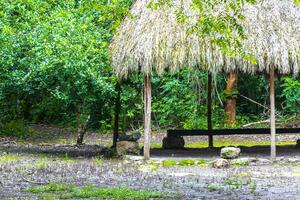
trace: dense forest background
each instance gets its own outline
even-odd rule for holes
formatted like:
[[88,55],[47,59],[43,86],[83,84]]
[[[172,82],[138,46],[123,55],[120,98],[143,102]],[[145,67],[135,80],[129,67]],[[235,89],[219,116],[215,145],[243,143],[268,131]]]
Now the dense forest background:
[[[70,127],[77,127],[88,120],[88,128],[102,132],[111,132],[113,127],[117,80],[110,65],[109,43],[122,19],[127,15],[133,0],[67,0],[63,1],[55,0],[0,0],[0,122],[1,134],[16,136],[27,135],[27,125],[31,123],[40,123]],[[153,75],[153,127],[160,128],[176,127],[181,128],[206,128],[207,72],[186,69],[174,74],[167,72],[163,76]],[[253,75],[239,74],[237,100],[237,118],[234,126],[239,127],[250,122],[268,119],[269,90],[268,78],[261,74]],[[127,80],[123,80],[121,84],[121,102],[120,129],[124,132],[130,130],[143,128],[143,77],[139,74],[134,74]],[[278,119],[286,120],[300,113],[300,80],[296,77],[278,76],[276,84],[276,99]],[[225,127],[224,99],[226,95],[224,91],[226,83],[226,74],[219,73],[213,77],[214,82],[213,99],[213,127]]]

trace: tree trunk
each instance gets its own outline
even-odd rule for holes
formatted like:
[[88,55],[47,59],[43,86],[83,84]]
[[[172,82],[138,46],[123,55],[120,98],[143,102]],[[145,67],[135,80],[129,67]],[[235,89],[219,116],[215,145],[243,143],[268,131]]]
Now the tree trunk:
[[236,102],[237,88],[238,76],[237,72],[230,72],[227,77],[227,81],[225,93],[226,94],[225,107],[226,118],[225,121],[227,125],[232,126],[235,124],[236,116]]
[[[208,73],[207,90],[207,124],[208,130],[212,130],[212,75],[209,71]],[[213,136],[211,133],[209,136],[209,147],[212,148],[213,146]]]
[[150,158],[150,147],[151,129],[151,76],[149,75],[144,75],[144,113],[145,117],[144,122],[144,158],[145,160],[149,160]]
[[274,65],[272,65],[270,71],[270,107],[271,111],[270,116],[270,120],[271,138],[271,160],[274,161],[276,160],[276,136],[275,113],[275,82],[274,84],[275,78]]
[[80,126],[78,129],[77,144],[78,145],[82,145],[83,143],[83,139],[85,132]]
[[87,130],[87,126],[90,118],[90,115],[88,116],[86,121],[83,123],[82,124],[80,117],[81,119],[81,114],[79,111],[77,114],[77,129],[78,127],[77,136],[77,145],[82,145],[83,143],[83,139],[85,134]]
[[121,109],[121,86],[119,82],[116,85],[117,97],[116,95],[115,102],[115,107],[114,118],[114,122],[113,139],[113,146],[111,147],[116,147],[116,143],[118,139],[119,135],[119,117]]

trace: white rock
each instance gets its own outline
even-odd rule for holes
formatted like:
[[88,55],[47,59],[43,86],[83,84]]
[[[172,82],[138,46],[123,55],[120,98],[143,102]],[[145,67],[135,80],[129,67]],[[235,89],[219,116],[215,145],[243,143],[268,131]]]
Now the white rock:
[[239,156],[241,151],[240,148],[232,147],[225,147],[221,149],[221,155],[220,153],[221,158],[227,159],[231,159],[236,158]]

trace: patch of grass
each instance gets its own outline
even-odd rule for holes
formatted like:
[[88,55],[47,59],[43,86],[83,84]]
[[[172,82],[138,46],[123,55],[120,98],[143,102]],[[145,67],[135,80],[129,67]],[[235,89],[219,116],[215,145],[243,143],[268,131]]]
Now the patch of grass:
[[[265,141],[247,140],[240,140],[236,141],[227,139],[215,139],[214,142],[214,147],[234,146],[236,147],[239,146],[244,146],[248,147],[257,146],[268,146],[270,145],[270,141]],[[207,148],[208,146],[208,142],[204,141],[194,143],[185,145],[186,148]],[[279,146],[292,145],[296,145],[296,142],[288,141],[281,141],[276,144]]]
[[217,183],[212,183],[207,185],[207,189],[211,192],[217,191],[218,192],[226,192],[231,193],[233,189],[234,190],[238,190],[244,188],[250,192],[251,193],[255,193],[257,188],[257,187],[256,183],[252,181],[251,177],[248,177],[252,174],[250,173],[242,173],[238,174],[235,174],[234,176],[227,178],[221,183],[215,184]]
[[94,161],[97,167],[98,166],[102,166],[104,162],[103,157],[99,157],[95,159],[94,160]]
[[83,187],[77,187],[73,185],[65,184],[51,183],[44,186],[32,187],[25,191],[38,194],[40,194],[38,198],[45,199],[48,197],[55,199],[69,199],[78,198],[82,199],[87,198],[108,199],[123,200],[128,200],[135,199],[140,200],[154,198],[171,198],[175,196],[171,195],[167,195],[160,192],[157,192],[145,190],[136,190],[124,187],[98,187],[94,185],[90,185]]
[[196,159],[195,161],[197,165],[204,165],[210,163],[206,160],[202,159]]
[[293,174],[300,175],[300,171],[294,171]]
[[255,182],[251,182],[250,187],[250,193],[254,193],[252,194],[256,193],[257,186]]
[[[236,147],[241,146],[249,147],[258,146],[270,146],[270,141],[256,141],[255,139],[251,140],[239,140],[221,139],[215,139],[214,142],[214,147],[219,147],[232,146]],[[206,141],[199,141],[199,142],[188,144],[185,145],[185,148],[208,148],[208,142]],[[296,142],[288,141],[281,141],[277,142],[278,147],[279,146],[294,145],[296,145]],[[151,146],[151,148],[162,148],[162,144],[158,143],[152,143]],[[140,144],[140,147],[143,147],[143,144]]]
[[178,161],[172,160],[165,160],[161,162],[161,164],[163,167],[180,166],[182,167],[187,166],[194,166],[205,167],[208,163],[208,161],[203,159],[185,159],[183,160]]
[[0,156],[0,164],[3,164],[19,160],[21,159],[21,157],[16,155],[8,154],[3,154],[1,155]]
[[48,158],[46,157],[42,157],[40,158],[35,162],[34,167],[39,170],[42,170],[47,168],[48,166]]
[[224,182],[225,185],[232,187],[235,189],[239,189],[243,187],[242,186],[248,185],[253,181],[249,178],[245,178],[247,177],[241,178],[235,177],[231,177],[224,180]]
[[154,172],[158,170],[159,168],[159,164],[151,163],[146,163],[148,164],[140,165],[138,169],[143,172]]
[[79,161],[75,158],[69,157],[69,156],[67,153],[63,156],[59,157],[59,160],[65,162],[73,163],[77,161]]
[[218,191],[222,191],[223,190],[221,186],[217,184],[212,183],[207,185],[207,189],[211,192]]
[[36,193],[40,193],[55,192],[68,191],[73,190],[71,189],[75,187],[74,185],[59,183],[49,183],[49,184],[42,186],[32,187],[26,190],[27,192]]
[[274,166],[287,166],[300,167],[300,163],[296,163],[286,162],[275,162],[271,164]]
[[250,172],[240,172],[242,173],[238,173],[233,176],[238,177],[242,177],[240,178],[245,177],[251,177],[253,174]]
[[34,135],[34,132],[31,130],[29,128],[25,123],[24,121],[20,120],[14,120],[9,122],[8,122],[1,126],[0,129],[0,136],[4,136],[24,138],[30,137]]
[[248,166],[249,165],[249,161],[250,160],[241,158],[239,159],[235,159],[231,161],[231,165],[237,167],[244,166]]
[[177,162],[173,160],[165,160],[162,162],[162,166],[166,167],[175,166],[176,166]]
[[195,165],[195,160],[189,159],[187,160],[180,160],[178,163],[179,166],[191,166]]

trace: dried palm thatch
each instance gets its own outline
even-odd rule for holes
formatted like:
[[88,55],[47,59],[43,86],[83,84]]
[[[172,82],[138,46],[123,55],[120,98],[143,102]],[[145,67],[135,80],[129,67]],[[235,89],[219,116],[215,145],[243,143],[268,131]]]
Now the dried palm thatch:
[[[249,73],[264,71],[269,71],[270,65],[275,65],[275,67],[281,74],[299,74],[300,68],[300,7],[295,6],[291,0],[259,0],[253,5],[245,4],[243,11],[244,18],[242,25],[246,34],[246,38],[243,42],[243,47],[244,51],[254,55],[257,61],[257,65],[238,57],[233,58],[226,56],[215,46],[193,34],[186,33],[190,27],[185,23],[179,23],[174,12],[177,7],[164,7],[158,10],[152,10],[147,7],[149,0],[137,0],[131,9],[132,17],[127,17],[120,26],[117,34],[113,39],[111,44],[112,58],[112,63],[116,73],[120,77],[127,77],[130,72],[139,70],[146,74],[150,74],[153,70],[160,74],[166,70],[175,71],[185,67],[196,67],[214,72],[237,70]],[[191,17],[195,14],[191,6],[192,0],[175,0],[176,5],[182,6],[185,13]]]

